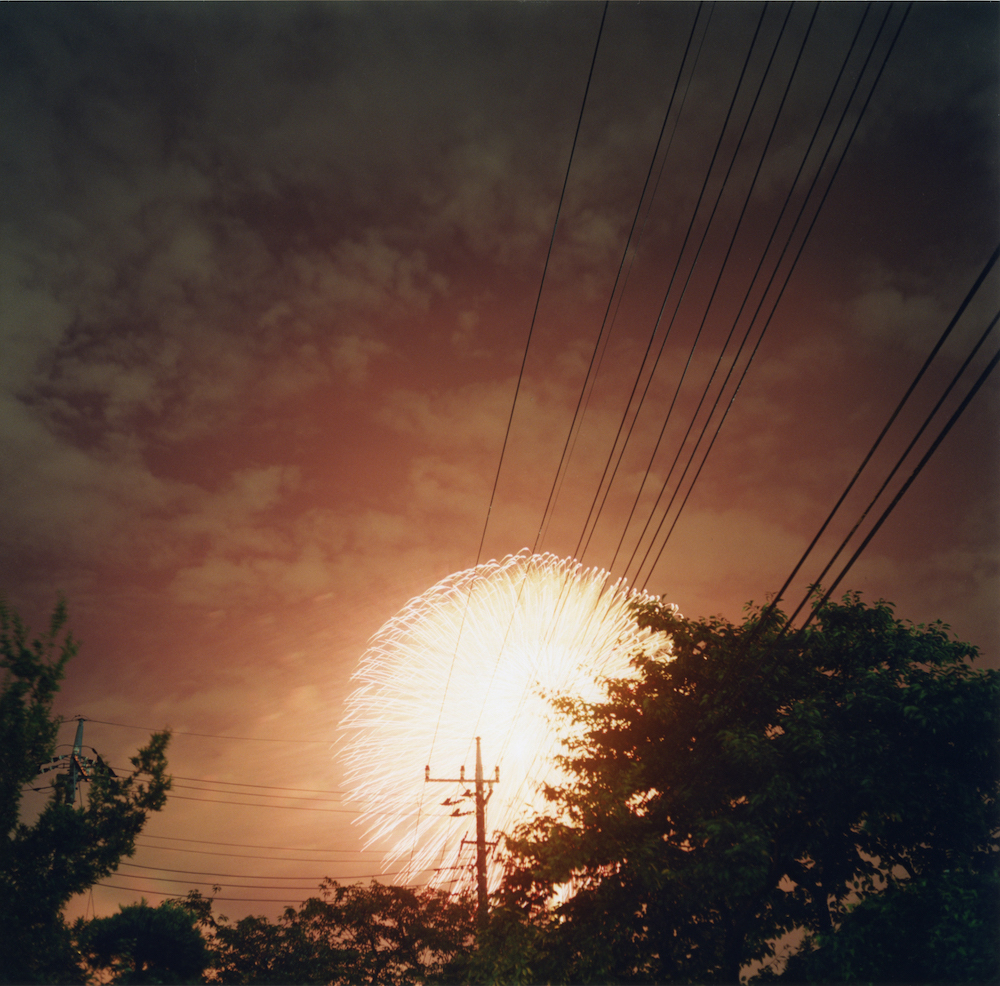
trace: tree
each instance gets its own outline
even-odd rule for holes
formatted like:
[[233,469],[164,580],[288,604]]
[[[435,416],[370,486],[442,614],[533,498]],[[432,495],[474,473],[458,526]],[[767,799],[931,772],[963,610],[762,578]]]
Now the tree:
[[850,909],[835,932],[809,936],[775,981],[798,983],[852,983],[911,984],[920,982],[984,984],[1000,982],[1000,883],[995,872],[975,873],[963,869],[892,884],[882,893],[869,896]]
[[462,962],[473,941],[473,906],[471,901],[429,888],[419,892],[411,888],[381,885],[373,880],[370,886],[342,885],[329,879],[322,884],[322,897],[309,898],[297,909],[288,907],[276,925],[261,917],[248,917],[231,926],[222,918],[213,922],[216,955],[212,981],[235,984],[286,982],[336,984],[376,983],[397,986],[428,982],[462,982]]
[[231,926],[223,916],[215,926],[212,982],[228,984],[266,984],[282,982],[301,984],[319,984],[339,981],[343,965],[337,949],[324,937],[310,935],[307,923],[300,921],[298,912],[289,906],[276,924],[261,916],[247,916]]
[[171,782],[165,774],[168,733],[156,733],[132,760],[133,774],[119,778],[101,764],[91,774],[86,807],[68,803],[58,779],[52,786],[52,796],[31,826],[20,820],[22,791],[37,776],[40,764],[53,759],[60,720],[52,715],[52,705],[67,664],[77,650],[77,644],[64,629],[67,615],[64,602],[58,604],[47,632],[33,639],[19,617],[0,602],[0,816],[0,982],[62,982],[79,976],[68,928],[60,915],[70,898],[115,870],[120,859],[133,854],[135,840],[150,812],[162,809]]
[[154,908],[144,900],[140,904],[123,905],[117,914],[88,921],[81,919],[74,925],[74,932],[81,952],[91,970],[112,974],[110,982],[124,984],[171,984],[201,982],[203,972],[210,962],[210,954],[203,936],[196,926],[198,916],[178,902],[166,901]]
[[[806,949],[830,955],[839,935],[873,950],[880,938],[863,930],[866,914],[899,915],[885,906],[953,890],[956,872],[996,887],[1000,724],[1000,672],[973,670],[976,648],[950,639],[947,626],[900,623],[884,601],[867,607],[856,594],[823,606],[802,632],[786,632],[781,612],[750,608],[741,626],[716,618],[689,621],[657,601],[637,605],[640,623],[670,636],[670,651],[636,656],[634,676],[607,682],[607,700],[592,704],[562,698],[556,706],[579,728],[564,760],[570,782],[546,792],[551,808],[508,841],[509,863],[491,927],[476,960],[475,975],[487,981],[611,982],[739,982],[742,968],[773,956],[775,939],[797,928],[809,935]],[[944,919],[925,944],[936,951],[935,968],[951,968],[961,980],[961,950]],[[962,904],[986,914],[990,895],[981,889]]]

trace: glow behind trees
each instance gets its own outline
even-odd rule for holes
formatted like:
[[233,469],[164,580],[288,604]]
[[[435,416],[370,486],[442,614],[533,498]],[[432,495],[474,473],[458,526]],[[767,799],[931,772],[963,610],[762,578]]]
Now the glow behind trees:
[[[364,809],[359,821],[367,832],[366,845],[390,845],[383,864],[402,881],[421,877],[437,884],[475,885],[467,865],[475,851],[461,842],[475,839],[474,799],[463,794],[474,790],[475,736],[481,736],[485,774],[491,778],[496,764],[501,774],[487,807],[487,838],[509,830],[542,803],[541,782],[556,783],[562,775],[553,757],[562,749],[550,701],[556,694],[596,700],[602,677],[628,675],[630,655],[640,646],[663,648],[667,643],[636,627],[627,604],[632,595],[622,582],[608,585],[608,573],[548,554],[532,555],[525,551],[450,576],[410,602],[373,637],[353,678],[358,684],[348,700],[341,727],[346,733],[344,756],[351,795]],[[456,777],[463,765],[468,785],[424,784],[424,765],[429,764],[432,777]],[[494,866],[490,874],[491,887],[500,875]]]

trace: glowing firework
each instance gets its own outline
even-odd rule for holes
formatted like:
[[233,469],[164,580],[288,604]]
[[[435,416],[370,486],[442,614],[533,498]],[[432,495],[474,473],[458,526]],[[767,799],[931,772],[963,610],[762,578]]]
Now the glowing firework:
[[[650,647],[650,632],[638,628],[627,605],[630,594],[621,582],[609,587],[607,573],[552,556],[521,553],[452,575],[410,603],[374,636],[353,678],[360,683],[348,700],[344,719],[346,772],[352,795],[364,808],[359,822],[367,829],[367,844],[391,841],[384,868],[395,867],[404,881],[429,870],[431,883],[457,882],[467,886],[468,874],[456,864],[463,839],[475,841],[474,801],[462,789],[424,784],[424,766],[429,763],[435,776],[455,777],[460,765],[474,765],[474,737],[480,734],[487,776],[497,764],[501,774],[488,806],[488,829],[508,832],[542,803],[539,786],[562,778],[553,756],[561,750],[550,697],[562,694],[593,701],[601,695],[600,678],[630,674],[629,657],[640,646]],[[493,869],[490,884],[500,875]]]

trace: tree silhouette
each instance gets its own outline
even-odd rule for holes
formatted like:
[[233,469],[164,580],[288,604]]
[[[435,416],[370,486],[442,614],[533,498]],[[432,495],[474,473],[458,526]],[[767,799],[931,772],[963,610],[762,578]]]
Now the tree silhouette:
[[[476,976],[491,982],[736,982],[749,963],[771,958],[778,937],[796,929],[809,936],[804,950],[832,956],[838,935],[858,954],[888,947],[862,920],[879,912],[870,928],[900,927],[898,903],[945,892],[986,920],[997,866],[1000,672],[971,668],[977,649],[949,638],[947,626],[900,623],[884,601],[867,607],[856,593],[823,607],[803,632],[784,632],[784,615],[751,608],[740,626],[718,618],[689,620],[655,601],[637,605],[639,621],[672,637],[672,653],[637,655],[633,677],[607,682],[607,700],[592,705],[564,698],[556,706],[583,731],[563,759],[572,780],[547,794],[551,808],[508,841],[509,864],[488,934],[476,959]],[[936,951],[935,968],[953,967],[953,979],[961,979],[964,941],[954,939],[955,924],[943,911],[938,934],[927,928],[924,942]],[[998,971],[996,934],[980,943],[994,972]],[[970,876],[959,887],[956,872]]]
[[[402,986],[420,983],[464,981],[464,962],[474,943],[473,902],[465,897],[455,897],[438,890],[383,885],[374,880],[369,886],[343,884],[327,879],[321,886],[321,896],[308,899],[297,909],[289,906],[276,924],[263,917],[249,916],[233,924],[204,915],[207,924],[214,928],[214,981],[229,984],[293,983],[342,984],[352,986],[369,983]],[[204,911],[204,897],[193,902]]]
[[81,951],[90,969],[102,973],[111,973],[110,982],[122,984],[169,984],[201,982],[203,973],[210,961],[210,952],[197,926],[197,916],[178,902],[166,901],[154,908],[144,900],[140,904],[123,905],[117,914],[88,921],[79,920],[74,926],[74,933]]
[[36,778],[41,763],[53,759],[60,720],[52,716],[52,705],[67,664],[78,648],[71,635],[65,634],[66,606],[58,604],[46,633],[32,639],[21,619],[0,600],[0,818],[0,983],[61,982],[80,977],[69,931],[60,914],[70,898],[115,870],[120,859],[133,854],[136,839],[150,813],[163,807],[169,785],[165,754],[169,733],[156,733],[131,761],[134,771],[128,777],[117,777],[100,763],[91,774],[86,807],[69,803],[57,778],[50,798],[32,826],[19,820],[23,789]]

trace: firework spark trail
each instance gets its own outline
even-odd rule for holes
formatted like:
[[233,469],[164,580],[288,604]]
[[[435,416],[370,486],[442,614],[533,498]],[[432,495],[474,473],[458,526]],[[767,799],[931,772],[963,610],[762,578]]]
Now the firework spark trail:
[[[557,783],[562,775],[554,761],[567,726],[557,732],[550,698],[559,694],[592,701],[602,697],[601,679],[631,674],[629,659],[638,648],[663,650],[667,642],[637,627],[628,603],[634,596],[621,581],[610,586],[606,571],[583,568],[576,560],[524,551],[450,576],[408,604],[374,636],[353,677],[358,684],[348,700],[342,724],[347,782],[363,810],[359,822],[366,828],[366,845],[389,842],[385,868],[404,860],[403,883],[438,867],[429,880],[445,884],[453,871],[465,883],[458,860],[462,839],[475,840],[475,820],[469,815],[452,816],[452,810],[471,811],[475,805],[459,785],[426,790],[423,768],[429,762],[432,775],[453,777],[462,764],[471,778],[475,735],[481,735],[486,775],[498,764],[501,780],[494,788],[487,812],[488,833],[509,832],[542,803],[539,785]],[[490,885],[494,886],[499,873],[490,871]],[[446,687],[445,711],[437,721]],[[457,867],[440,866],[447,859]],[[422,797],[434,806],[422,807]]]

